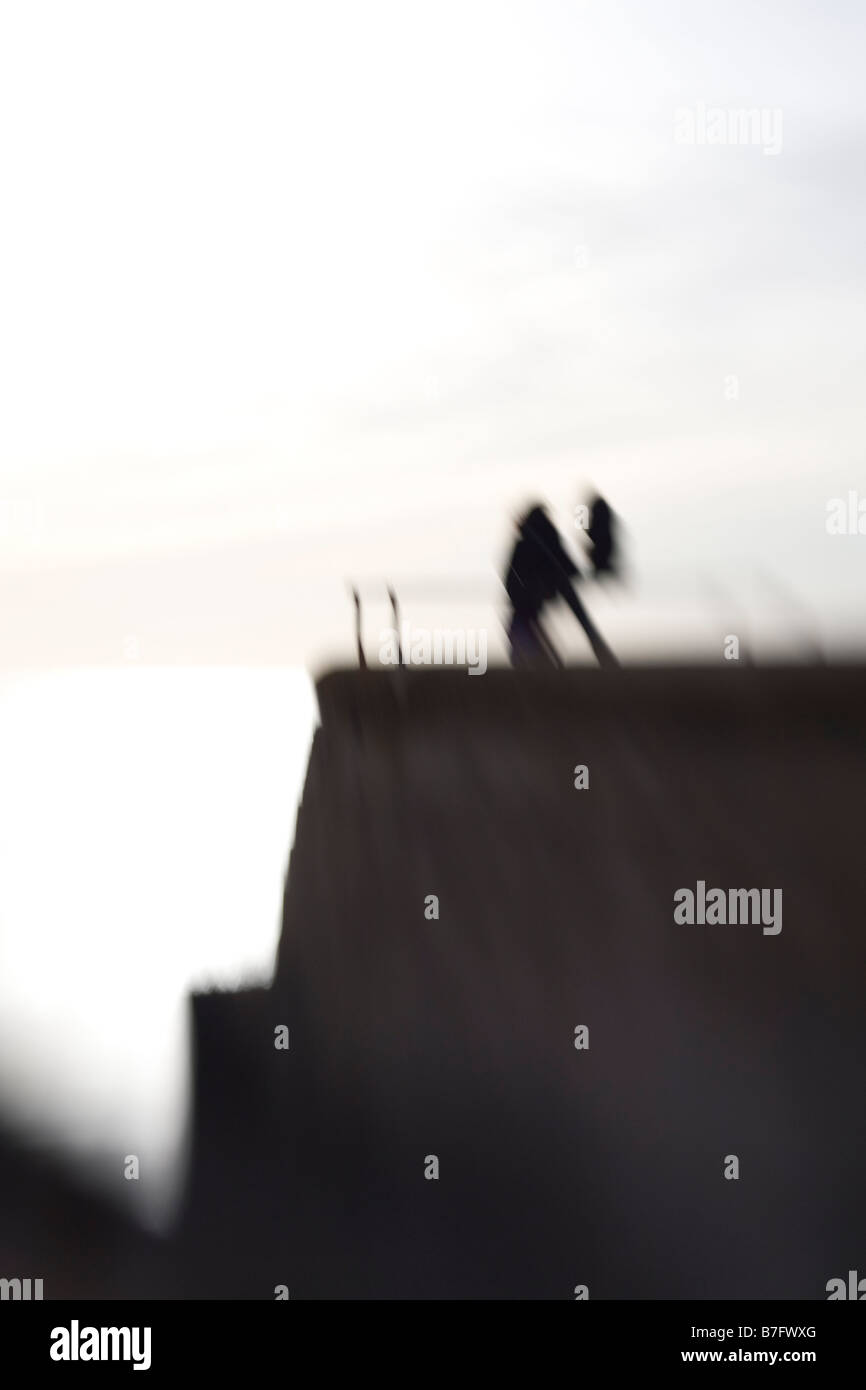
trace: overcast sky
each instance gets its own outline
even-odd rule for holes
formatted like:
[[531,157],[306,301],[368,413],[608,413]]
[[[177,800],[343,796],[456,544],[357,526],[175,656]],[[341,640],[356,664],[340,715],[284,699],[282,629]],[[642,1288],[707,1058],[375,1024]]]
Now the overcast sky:
[[[500,562],[513,509],[540,493],[566,528],[588,480],[605,489],[628,523],[639,573],[741,572],[758,562],[783,581],[839,603],[860,598],[866,538],[826,536],[827,500],[866,485],[862,439],[866,94],[861,80],[866,14],[857,3],[641,2],[230,3],[33,0],[3,7],[0,23],[0,578],[5,588],[0,633],[6,665],[116,662],[136,639],[142,660],[309,660],[320,631],[350,631],[342,586],[347,576],[477,574]],[[736,110],[761,111],[767,138],[734,142]],[[713,107],[722,112],[722,143],[697,143]],[[685,111],[697,142],[681,141]]]

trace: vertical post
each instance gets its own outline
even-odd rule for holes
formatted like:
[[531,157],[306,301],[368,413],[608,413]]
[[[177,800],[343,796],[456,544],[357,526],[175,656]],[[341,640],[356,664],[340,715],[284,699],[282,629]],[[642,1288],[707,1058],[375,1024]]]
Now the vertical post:
[[388,592],[391,603],[394,626],[397,635],[398,655],[399,666],[403,666],[403,656],[399,614],[399,607],[397,597],[395,591],[389,585]]
[[354,586],[352,591],[355,608],[355,618],[356,640],[359,668],[365,670],[367,665],[362,643],[361,624],[361,602],[359,592]]

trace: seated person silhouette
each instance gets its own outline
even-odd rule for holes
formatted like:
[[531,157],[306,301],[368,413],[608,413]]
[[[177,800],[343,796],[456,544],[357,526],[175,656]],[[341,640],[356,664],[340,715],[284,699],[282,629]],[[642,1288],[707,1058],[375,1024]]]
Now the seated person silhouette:
[[572,582],[579,577],[578,567],[566,551],[556,528],[541,505],[535,505],[518,525],[519,537],[512,553],[505,580],[505,589],[513,609],[508,630],[512,664],[516,667],[551,666],[562,667],[563,663],[541,626],[540,617],[546,605],[561,597],[567,602],[585,631],[600,665],[613,666],[618,664],[592,623],[577,595]]

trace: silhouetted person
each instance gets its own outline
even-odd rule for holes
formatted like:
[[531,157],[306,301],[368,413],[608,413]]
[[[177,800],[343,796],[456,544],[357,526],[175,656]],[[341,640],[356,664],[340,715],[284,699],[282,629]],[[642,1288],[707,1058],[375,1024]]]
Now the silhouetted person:
[[618,664],[592,623],[574,589],[573,581],[580,577],[578,567],[565,550],[558,532],[542,506],[536,504],[518,526],[519,538],[512,553],[505,580],[505,588],[513,609],[508,631],[512,664],[518,666],[542,664],[559,666],[563,664],[540,624],[540,616],[546,604],[561,597],[568,603],[587,635],[600,665],[613,666]]
[[616,519],[608,503],[600,496],[595,496],[591,507],[590,522],[586,532],[591,545],[591,561],[595,578],[603,574],[616,575],[618,566],[618,549],[616,537]]

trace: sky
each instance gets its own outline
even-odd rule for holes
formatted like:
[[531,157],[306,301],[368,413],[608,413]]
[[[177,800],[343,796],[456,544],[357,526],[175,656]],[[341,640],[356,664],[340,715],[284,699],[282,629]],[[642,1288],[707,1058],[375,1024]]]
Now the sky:
[[[728,584],[759,569],[831,614],[858,600],[864,539],[826,535],[828,501],[865,485],[860,442],[866,197],[861,156],[866,110],[859,68],[866,18],[857,4],[767,3],[384,3],[46,3],[6,6],[0,18],[0,168],[4,205],[0,267],[0,646],[9,668],[146,662],[315,663],[352,640],[345,581],[490,575],[502,563],[515,510],[540,495],[566,531],[588,484],[602,487],[622,515],[645,590],[679,591],[705,572]],[[725,112],[759,111],[773,137],[735,141]],[[722,141],[683,143],[683,112],[695,131],[720,111]]]

